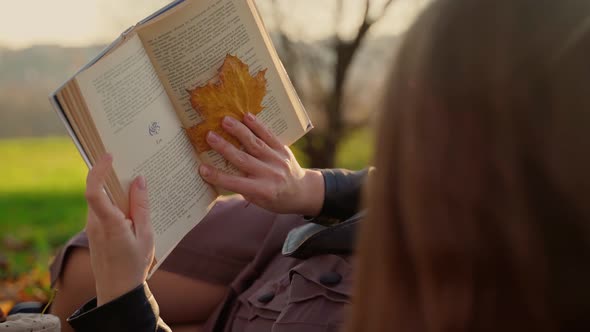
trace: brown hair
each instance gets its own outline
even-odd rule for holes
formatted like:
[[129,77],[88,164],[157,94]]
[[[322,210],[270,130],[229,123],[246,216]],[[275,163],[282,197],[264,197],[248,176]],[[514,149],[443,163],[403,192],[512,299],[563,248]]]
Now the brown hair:
[[361,230],[356,285],[350,331],[571,331],[590,330],[590,0],[437,0],[424,11],[407,34],[398,56],[379,123],[375,165],[377,169],[370,185],[368,202],[369,214]]

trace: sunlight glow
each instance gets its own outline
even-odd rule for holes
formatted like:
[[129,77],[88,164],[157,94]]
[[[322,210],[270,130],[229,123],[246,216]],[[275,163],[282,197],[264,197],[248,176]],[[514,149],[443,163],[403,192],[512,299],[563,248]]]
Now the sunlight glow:
[[27,47],[33,44],[58,44],[66,46],[84,46],[92,44],[109,42],[115,38],[125,29],[164,5],[168,1],[160,0],[130,1],[109,0],[31,0],[27,1],[13,1],[3,5],[0,14],[0,46],[15,48]]
[[[84,46],[100,43],[108,43],[114,39],[124,30],[164,5],[171,0],[30,0],[5,2],[0,11],[0,47],[21,48],[37,44],[57,44],[65,46]],[[335,0],[288,0],[280,1],[281,11],[289,15],[288,26],[284,27],[298,39],[320,39],[333,34],[335,27],[334,18]],[[397,0],[389,14],[376,27],[374,34],[394,34],[404,30],[418,11],[429,0]],[[360,23],[359,19],[362,12],[362,2],[355,0],[344,0],[344,22],[339,27],[341,36],[345,38],[354,30],[356,24]],[[274,17],[267,0],[257,0],[264,17]],[[271,29],[277,23],[268,18],[267,26]],[[374,1],[377,6],[380,1]]]

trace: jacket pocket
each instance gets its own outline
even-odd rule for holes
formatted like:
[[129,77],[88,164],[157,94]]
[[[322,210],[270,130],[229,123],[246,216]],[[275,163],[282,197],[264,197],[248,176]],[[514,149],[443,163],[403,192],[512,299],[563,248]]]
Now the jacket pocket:
[[346,307],[350,304],[350,298],[352,270],[350,264],[343,258],[333,255],[323,255],[306,259],[292,268],[279,278],[266,282],[250,294],[241,299],[241,307],[237,314],[237,318],[241,321],[245,332],[255,331],[260,332],[268,331],[279,332],[308,332],[341,331],[344,321]]
[[286,305],[287,290],[289,286],[288,275],[284,275],[280,278],[267,281],[257,281],[252,285],[251,290],[239,297],[239,308],[236,314],[237,326],[235,323],[233,328],[243,332],[258,332],[271,331],[277,319]]
[[310,258],[292,269],[289,274],[290,283],[287,293],[285,306],[276,321],[272,331],[283,332],[304,331],[309,332],[332,331],[341,331],[345,320],[345,312],[350,302],[350,298],[352,282],[352,269],[349,263],[341,257],[333,255],[324,255]]

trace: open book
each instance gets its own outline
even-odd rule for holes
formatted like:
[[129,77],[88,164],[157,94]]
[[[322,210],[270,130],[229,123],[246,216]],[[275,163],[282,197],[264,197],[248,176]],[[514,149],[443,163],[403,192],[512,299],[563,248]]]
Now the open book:
[[113,171],[107,179],[106,190],[112,201],[127,214],[129,184],[138,175],[144,175],[148,183],[151,215],[156,241],[156,260],[158,266],[178,243],[206,214],[219,194],[217,190],[203,181],[196,171],[199,164],[204,161],[231,172],[231,165],[212,150],[196,149],[187,133],[205,120],[191,102],[191,94],[220,80],[220,69],[228,57],[238,60],[253,77],[258,73],[263,73],[265,81],[260,99],[261,111],[256,116],[288,146],[306,133],[312,126],[279,59],[261,19],[253,0],[178,0],[165,7],[126,31],[96,58],[60,87],[50,98],[89,168],[107,151],[114,156]]

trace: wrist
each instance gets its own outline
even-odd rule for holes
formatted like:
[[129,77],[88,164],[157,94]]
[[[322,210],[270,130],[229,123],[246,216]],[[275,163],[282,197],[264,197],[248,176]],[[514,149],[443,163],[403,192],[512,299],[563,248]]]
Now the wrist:
[[323,174],[320,171],[312,169],[304,169],[305,174],[302,179],[301,183],[303,187],[299,194],[301,201],[299,211],[295,211],[300,214],[312,217],[317,216],[321,212],[324,200],[325,190]]
[[112,301],[124,295],[130,291],[138,287],[144,281],[134,282],[129,282],[125,283],[119,282],[114,281],[103,286],[103,283],[96,282],[97,307],[103,305]]

